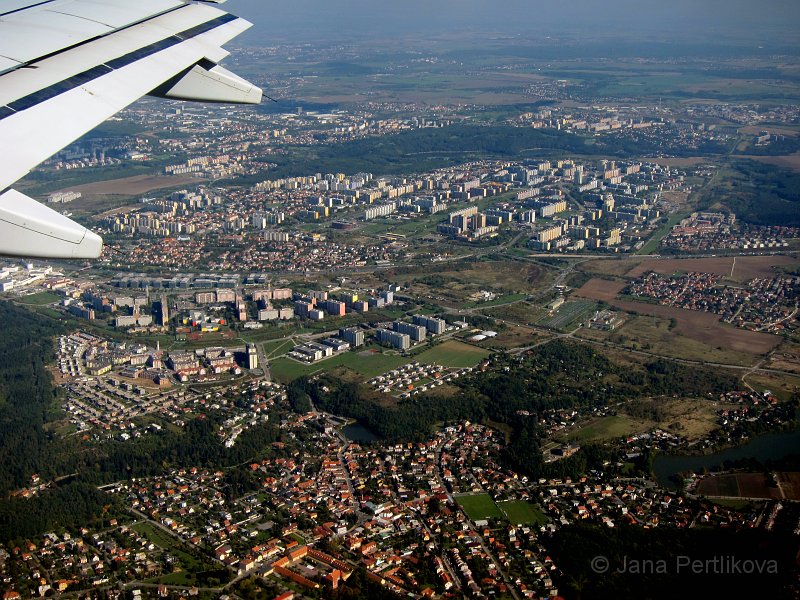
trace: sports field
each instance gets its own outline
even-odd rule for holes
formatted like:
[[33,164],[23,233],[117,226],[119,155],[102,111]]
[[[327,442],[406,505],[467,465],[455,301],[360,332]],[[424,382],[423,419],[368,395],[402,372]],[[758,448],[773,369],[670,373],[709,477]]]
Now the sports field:
[[509,522],[513,525],[543,525],[547,523],[548,519],[538,506],[525,500],[514,500],[496,503],[497,505],[506,516]]
[[59,302],[61,298],[57,295],[49,292],[41,292],[39,293],[33,294],[20,298],[20,303],[35,306],[43,306]]
[[472,521],[476,521],[491,518],[504,519],[504,514],[498,507],[489,495],[485,494],[478,494],[459,496],[455,498],[457,502]]
[[449,340],[421,353],[414,358],[422,363],[443,365],[447,367],[460,368],[473,367],[492,353],[487,350],[454,340]]

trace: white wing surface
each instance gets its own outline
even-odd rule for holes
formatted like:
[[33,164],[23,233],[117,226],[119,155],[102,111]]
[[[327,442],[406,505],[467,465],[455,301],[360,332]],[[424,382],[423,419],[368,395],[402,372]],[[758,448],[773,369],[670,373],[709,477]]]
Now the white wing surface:
[[174,0],[1,0],[0,5],[0,255],[64,258],[95,258],[103,250],[101,237],[10,187],[30,170],[145,94],[188,100],[259,104],[262,90],[216,64],[229,54],[220,46],[252,25],[205,2]]

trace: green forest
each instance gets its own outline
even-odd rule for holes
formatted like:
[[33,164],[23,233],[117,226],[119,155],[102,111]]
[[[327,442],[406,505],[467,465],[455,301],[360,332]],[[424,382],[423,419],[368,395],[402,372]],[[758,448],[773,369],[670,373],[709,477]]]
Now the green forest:
[[720,184],[707,193],[703,201],[706,207],[718,202],[723,204],[743,221],[757,225],[767,225],[800,226],[800,173],[750,160],[737,160],[732,165],[732,173]]

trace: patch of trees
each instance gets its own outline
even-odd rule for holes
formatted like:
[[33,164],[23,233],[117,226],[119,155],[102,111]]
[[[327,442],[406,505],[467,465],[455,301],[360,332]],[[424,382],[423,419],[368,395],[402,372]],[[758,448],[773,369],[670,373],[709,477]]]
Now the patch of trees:
[[296,380],[289,384],[287,391],[287,395],[290,406],[293,412],[300,414],[304,414],[312,410],[312,405],[310,397],[306,389],[305,383],[301,380]]
[[628,403],[623,407],[623,411],[627,414],[635,418],[651,420],[657,423],[663,421],[666,416],[663,406],[659,402],[650,400],[640,399]]
[[100,483],[112,480],[146,476],[163,472],[164,469],[197,466],[212,468],[224,468],[239,464],[265,454],[273,442],[278,440],[278,428],[270,423],[260,424],[243,432],[232,447],[226,448],[216,433],[222,418],[213,415],[189,421],[181,432],[164,431],[160,433],[144,436],[136,440],[109,442],[98,450],[90,471],[84,472],[84,476],[91,481]]
[[58,469],[64,465],[64,460],[58,444],[54,442],[44,428],[48,414],[55,405],[56,395],[46,365],[54,359],[53,337],[65,332],[61,325],[8,302],[0,302],[0,320],[3,324],[3,331],[0,337],[0,496],[29,483],[31,474],[38,473],[48,477],[64,473]]
[[[270,178],[281,177],[297,174],[299,166],[303,172],[365,171],[389,175],[427,171],[462,163],[466,157],[487,156],[503,157],[524,156],[587,155],[598,154],[598,145],[593,139],[591,144],[583,137],[565,131],[547,130],[500,125],[486,126],[460,124],[442,128],[430,128],[408,131],[393,135],[374,137],[333,145],[289,149],[286,155],[270,157],[276,166],[266,171],[235,180],[240,186]],[[616,144],[610,144],[599,151],[620,156],[624,154]]]
[[0,539],[4,542],[34,538],[42,533],[63,528],[74,529],[91,523],[108,511],[116,511],[120,508],[115,506],[113,498],[100,491],[94,486],[80,481],[76,481],[45,492],[30,499],[13,498],[0,501]]
[[722,202],[743,221],[757,225],[769,225],[800,226],[800,173],[786,169],[754,161],[736,161],[733,166],[736,172],[731,179],[729,188],[723,188],[724,193],[709,193],[704,199],[704,204],[709,206],[716,202]]

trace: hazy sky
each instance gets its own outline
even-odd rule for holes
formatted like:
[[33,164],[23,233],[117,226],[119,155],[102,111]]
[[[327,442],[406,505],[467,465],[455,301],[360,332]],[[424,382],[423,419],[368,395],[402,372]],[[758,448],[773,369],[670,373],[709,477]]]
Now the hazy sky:
[[760,36],[777,27],[783,30],[785,42],[800,43],[800,0],[567,0],[421,0],[230,0],[223,8],[257,23],[257,34],[314,37],[322,40],[360,32],[368,29],[384,34],[433,31],[490,29],[494,31],[547,33],[548,28],[554,31],[604,30],[611,32],[663,31],[705,33],[710,37],[719,32],[735,30]]

